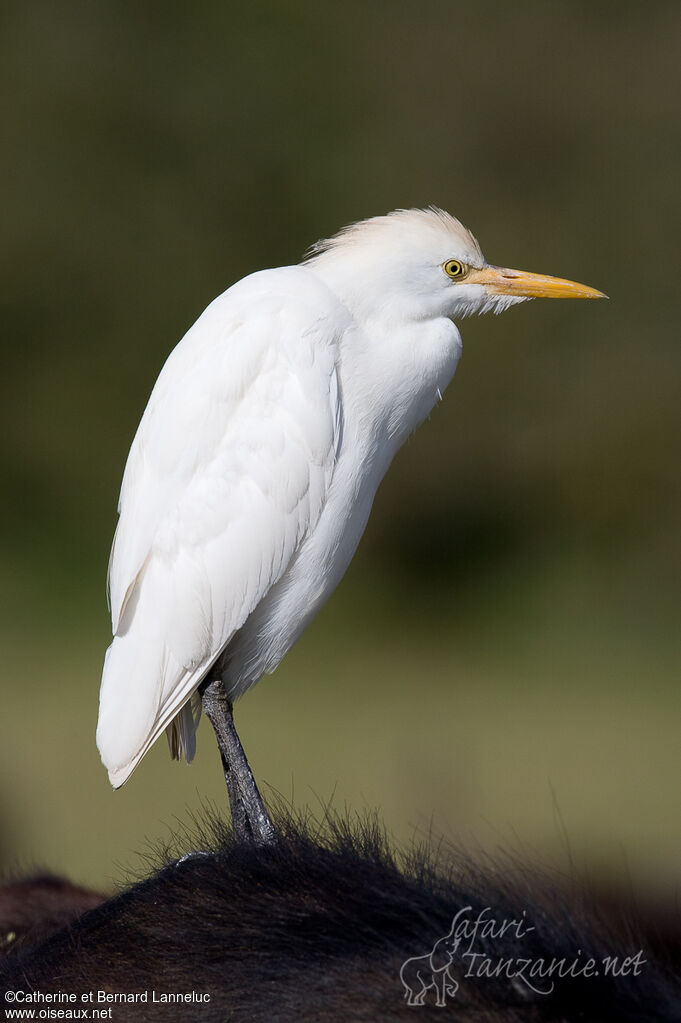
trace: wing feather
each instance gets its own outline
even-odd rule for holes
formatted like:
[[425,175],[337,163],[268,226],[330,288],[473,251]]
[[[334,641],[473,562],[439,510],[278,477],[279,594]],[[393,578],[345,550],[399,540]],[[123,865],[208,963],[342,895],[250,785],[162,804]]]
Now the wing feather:
[[121,489],[120,516],[110,560],[109,582],[114,638],[108,653],[102,682],[98,746],[115,784],[121,784],[147,749],[188,700],[205,673],[270,588],[281,578],[302,540],[319,519],[333,471],[339,438],[340,399],[336,370],[343,317],[331,295],[299,268],[259,273],[236,286],[212,304],[171,354],[154,388],[131,449]]

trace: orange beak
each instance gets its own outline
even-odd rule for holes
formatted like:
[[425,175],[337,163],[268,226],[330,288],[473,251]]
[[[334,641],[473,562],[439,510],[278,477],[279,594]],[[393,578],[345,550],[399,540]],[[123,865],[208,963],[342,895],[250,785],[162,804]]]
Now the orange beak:
[[593,288],[568,280],[538,274],[492,266],[487,266],[479,270],[471,270],[466,277],[466,283],[482,284],[491,295],[503,295],[532,298],[536,297],[585,299],[608,298],[605,294]]

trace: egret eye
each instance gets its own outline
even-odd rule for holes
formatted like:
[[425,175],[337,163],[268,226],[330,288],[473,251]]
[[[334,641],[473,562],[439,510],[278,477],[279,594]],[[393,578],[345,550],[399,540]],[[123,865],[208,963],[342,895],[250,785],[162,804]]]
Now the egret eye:
[[453,279],[460,278],[466,275],[467,269],[466,265],[457,260],[452,259],[443,264],[443,269],[448,276]]

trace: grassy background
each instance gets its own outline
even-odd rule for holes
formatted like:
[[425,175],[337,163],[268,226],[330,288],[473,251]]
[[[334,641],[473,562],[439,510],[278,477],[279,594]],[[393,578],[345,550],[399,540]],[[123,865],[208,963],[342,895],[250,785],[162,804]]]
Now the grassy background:
[[96,885],[118,876],[147,838],[162,837],[205,799],[225,803],[212,737],[202,724],[197,762],[190,768],[170,764],[160,742],[124,789],[112,795],[93,745],[99,675],[109,635],[103,584],[124,459],[151,386],[170,348],[213,296],[252,269],[297,261],[309,243],[349,221],[400,206],[440,204],[473,228],[490,261],[579,279],[611,294],[609,304],[539,303],[463,324],[465,356],[446,400],[400,454],[379,494],[367,534],[341,588],[272,679],[267,679],[238,706],[238,724],[257,776],[297,804],[377,807],[400,840],[431,827],[467,844],[526,846],[539,855],[564,861],[566,850],[590,870],[648,885],[678,882],[679,668],[681,347],[678,326],[681,9],[674,3],[464,4],[311,3],[86,4],[9,1],[2,10],[0,69],[4,111],[2,308],[0,573],[3,721],[0,755],[0,864],[8,869],[44,864]]

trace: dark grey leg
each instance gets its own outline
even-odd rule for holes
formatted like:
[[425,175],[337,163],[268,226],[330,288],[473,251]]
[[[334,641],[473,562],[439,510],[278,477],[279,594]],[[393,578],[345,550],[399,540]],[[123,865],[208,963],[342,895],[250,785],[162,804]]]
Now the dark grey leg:
[[240,841],[262,845],[274,842],[276,838],[275,830],[261,797],[234,725],[231,701],[227,697],[221,680],[214,680],[206,686],[202,694],[202,706],[215,731],[221,756],[230,805],[235,836]]

